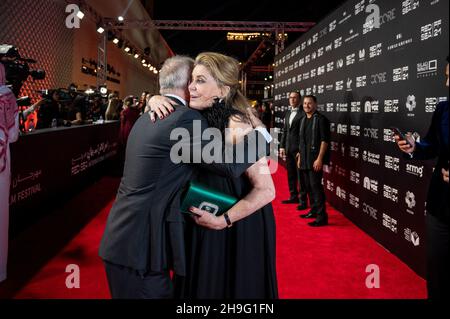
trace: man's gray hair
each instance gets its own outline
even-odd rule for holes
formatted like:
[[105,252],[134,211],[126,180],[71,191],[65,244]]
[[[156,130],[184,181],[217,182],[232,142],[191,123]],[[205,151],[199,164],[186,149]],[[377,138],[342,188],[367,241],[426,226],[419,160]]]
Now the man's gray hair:
[[178,55],[167,59],[164,63],[160,71],[159,75],[159,79],[160,91],[164,91],[168,90],[179,89],[185,90],[189,83],[191,77],[192,71],[194,64],[194,60],[191,58],[186,56]]

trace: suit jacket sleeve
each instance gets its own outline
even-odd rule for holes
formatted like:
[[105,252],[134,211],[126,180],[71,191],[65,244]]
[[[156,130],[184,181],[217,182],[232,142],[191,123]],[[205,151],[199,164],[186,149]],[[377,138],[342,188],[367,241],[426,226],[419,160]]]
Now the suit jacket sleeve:
[[416,148],[413,154],[412,158],[422,160],[426,160],[433,159],[437,157],[439,153],[439,135],[440,119],[441,121],[440,115],[442,112],[442,106],[443,105],[439,104],[434,114],[433,115],[431,124],[425,138],[422,139],[420,143],[416,143]]
[[[190,155],[189,162],[223,176],[235,178],[240,176],[250,167],[260,159],[270,154],[270,145],[266,140],[263,134],[255,130],[251,133],[244,137],[243,141],[238,144],[223,148],[222,139],[212,141],[202,139],[203,133],[208,127],[208,123],[201,115],[196,112],[189,112],[189,116],[184,116],[177,124],[177,128],[185,128],[189,133],[189,143]],[[221,152],[219,161],[206,161],[202,155],[205,148],[208,147],[207,154],[211,148],[211,143],[220,143],[216,149],[220,149]],[[244,154],[238,154],[241,150]]]

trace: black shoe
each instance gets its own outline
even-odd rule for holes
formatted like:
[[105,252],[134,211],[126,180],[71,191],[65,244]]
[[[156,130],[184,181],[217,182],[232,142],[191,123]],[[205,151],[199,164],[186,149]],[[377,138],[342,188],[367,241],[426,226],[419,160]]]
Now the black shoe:
[[319,219],[321,220],[316,220],[307,224],[310,226],[313,227],[319,227],[328,225],[328,220],[326,219]]
[[306,214],[300,215],[300,217],[306,219],[317,218],[317,213],[311,212],[310,210],[310,212]]
[[297,208],[297,210],[302,211],[300,210],[305,210],[309,207],[307,205],[303,203],[304,204],[300,204]]
[[282,203],[283,204],[294,204],[298,203],[298,198],[296,197],[292,197],[287,200],[283,200]]

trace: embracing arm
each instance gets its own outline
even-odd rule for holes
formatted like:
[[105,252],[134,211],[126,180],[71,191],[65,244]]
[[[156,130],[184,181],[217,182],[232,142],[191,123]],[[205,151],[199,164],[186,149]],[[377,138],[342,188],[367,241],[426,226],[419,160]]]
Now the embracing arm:
[[[252,214],[272,201],[275,197],[275,189],[268,165],[267,159],[263,157],[246,170],[246,174],[252,186],[251,190],[245,197],[240,200],[231,208],[227,212],[231,224]],[[207,212],[193,208],[191,211],[199,216],[193,216],[196,223],[202,226],[213,229],[220,230],[228,227],[226,219],[222,216],[215,216]],[[234,143],[238,142],[244,138],[246,132],[252,128],[250,125],[230,120],[230,128],[235,129],[229,138],[228,143]]]
[[[183,138],[181,142],[176,143],[172,149],[172,153],[177,157],[181,150],[189,153],[181,155],[181,162],[193,164],[213,172],[222,176],[236,178],[242,175],[246,170],[260,159],[268,155],[270,151],[270,143],[260,131],[251,129],[244,132],[251,132],[243,136],[238,144],[231,147],[225,147],[222,142],[222,138],[216,138],[211,141],[204,137],[215,131],[219,133],[217,129],[212,128],[207,132],[208,125],[206,120],[196,111],[191,110],[182,116],[176,125],[177,129],[185,130],[187,139]],[[211,148],[219,152],[218,159],[205,156]],[[174,137],[170,139],[176,140],[179,135],[173,133]]]
[[[248,169],[246,173],[252,185],[252,189],[244,198],[240,200],[231,208],[227,212],[230,222],[234,223],[252,214],[271,202],[275,197],[275,189],[266,158],[262,158]],[[200,210],[196,208],[191,208],[191,212],[195,215],[193,217],[197,224],[211,229],[220,230],[229,227],[224,216],[217,216],[213,215],[208,212]]]

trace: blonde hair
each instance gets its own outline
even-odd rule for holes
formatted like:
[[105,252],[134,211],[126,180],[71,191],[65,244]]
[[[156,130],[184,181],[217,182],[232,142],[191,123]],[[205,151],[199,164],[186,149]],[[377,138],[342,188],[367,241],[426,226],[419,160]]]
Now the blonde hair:
[[203,52],[198,55],[195,60],[195,65],[201,65],[207,68],[220,87],[227,86],[231,88],[228,94],[225,98],[225,103],[229,104],[233,108],[242,113],[243,119],[248,121],[247,111],[250,105],[246,97],[239,91],[239,65],[237,60],[231,57],[215,52]]

